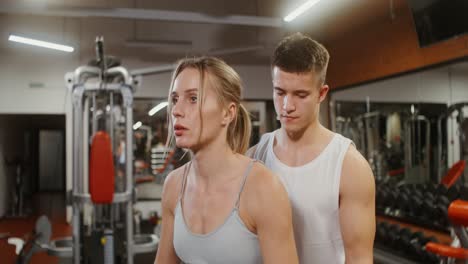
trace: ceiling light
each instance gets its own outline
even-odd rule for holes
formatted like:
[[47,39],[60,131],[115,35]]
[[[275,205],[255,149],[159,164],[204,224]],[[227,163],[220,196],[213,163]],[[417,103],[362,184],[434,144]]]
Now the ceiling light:
[[309,9],[314,5],[320,1],[321,0],[309,0],[304,3],[289,14],[283,19],[286,22],[290,22],[303,13]]
[[142,122],[140,121],[137,122],[133,125],[133,129],[136,130],[142,126]]
[[149,116],[152,116],[162,109],[168,105],[168,102],[163,102],[159,104],[151,109],[148,113]]
[[48,42],[32,39],[18,36],[14,35],[10,35],[9,37],[9,41],[11,41],[30,45],[42,47],[52,49],[68,52],[73,52],[74,48],[70,46],[67,46],[59,44]]

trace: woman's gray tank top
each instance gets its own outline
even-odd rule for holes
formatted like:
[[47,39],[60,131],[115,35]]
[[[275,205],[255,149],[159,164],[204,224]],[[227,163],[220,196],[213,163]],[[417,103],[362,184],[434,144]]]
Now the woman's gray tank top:
[[263,263],[258,239],[256,234],[252,233],[245,225],[239,215],[239,206],[240,196],[245,184],[247,178],[252,168],[254,161],[251,161],[244,175],[242,183],[235,206],[223,224],[214,230],[206,234],[196,234],[191,232],[185,222],[182,210],[181,200],[185,187],[188,171],[186,170],[183,177],[182,186],[178,201],[175,209],[173,242],[176,254],[181,259],[183,263],[198,264],[215,263],[236,264],[240,263],[247,264]]

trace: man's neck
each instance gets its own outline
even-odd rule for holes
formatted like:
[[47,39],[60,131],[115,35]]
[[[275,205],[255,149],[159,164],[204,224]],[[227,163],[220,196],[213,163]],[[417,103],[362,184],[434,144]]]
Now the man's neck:
[[326,138],[328,138],[331,132],[320,124],[317,119],[317,121],[311,124],[307,127],[301,131],[289,132],[284,128],[280,128],[276,137],[277,142],[280,146],[287,147],[285,146],[293,147],[298,148],[296,147],[301,147],[313,145],[318,142],[322,142]]
[[314,126],[310,126],[301,133],[300,134],[294,133],[295,134],[289,133],[282,127],[276,134],[273,150],[279,160],[280,160],[285,164],[292,167],[302,166],[310,162],[319,156],[331,141],[333,137],[334,133],[327,129],[317,122]]

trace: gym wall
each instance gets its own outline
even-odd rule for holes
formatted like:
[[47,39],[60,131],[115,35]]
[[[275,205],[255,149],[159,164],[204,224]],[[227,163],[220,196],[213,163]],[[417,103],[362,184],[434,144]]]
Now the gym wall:
[[368,95],[371,101],[382,102],[416,102],[439,103],[451,104],[468,100],[468,62],[461,62],[445,66],[407,74],[396,77],[361,85],[359,85],[340,90],[336,90],[331,93],[332,100],[356,101],[365,101]]
[[376,17],[374,22],[366,26],[364,30],[351,31],[331,42],[326,43],[331,55],[328,77],[332,88],[339,88],[379,79],[397,74],[406,72],[468,56],[468,35],[464,35],[434,44],[423,48],[419,47],[417,36],[409,7],[406,0],[393,0],[393,13],[389,5],[388,12],[382,17]]

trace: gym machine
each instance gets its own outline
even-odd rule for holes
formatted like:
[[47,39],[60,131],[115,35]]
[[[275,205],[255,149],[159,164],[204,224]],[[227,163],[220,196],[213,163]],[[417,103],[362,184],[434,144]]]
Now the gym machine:
[[394,152],[400,148],[386,144],[386,140],[384,136],[384,124],[390,115],[380,111],[374,111],[358,115],[354,117],[347,117],[347,118],[339,116],[336,119],[336,131],[353,140],[357,148],[369,162],[372,169],[377,180],[384,179],[390,169],[387,163],[387,159],[392,158],[399,154]]
[[377,112],[370,112],[359,115],[355,117],[348,117],[338,116],[335,120],[335,131],[352,140],[356,147],[360,152],[369,162],[376,177],[380,179],[385,175],[386,171],[384,164],[384,158],[382,154],[382,142],[380,139],[380,119],[383,117],[381,113],[376,111]]
[[408,184],[412,183],[421,184],[430,182],[431,178],[430,175],[430,164],[431,150],[430,152],[431,127],[429,119],[421,114],[413,113],[404,123],[404,136],[405,178],[405,183]]
[[[107,264],[122,263],[133,264],[135,254],[156,252],[158,238],[152,234],[142,235],[134,233],[134,203],[135,197],[133,171],[133,132],[132,128],[133,116],[133,94],[139,83],[124,67],[120,66],[120,61],[113,57],[104,55],[104,45],[102,36],[96,39],[97,58],[85,66],[78,67],[75,71],[65,75],[67,86],[72,95],[73,123],[73,188],[68,198],[73,210],[72,223],[73,233],[72,237],[53,241],[46,246],[48,254],[64,258],[72,258],[74,264],[83,263],[103,263]],[[124,160],[120,160],[116,152],[121,139],[126,144]]]
[[[468,142],[466,138],[468,136],[467,127],[467,119],[464,114],[463,109],[468,107],[468,102],[463,102],[461,103],[457,103],[449,106],[446,112],[440,115],[437,122],[438,138],[438,142],[437,155],[439,164],[437,174],[439,181],[443,176],[443,174],[449,164],[457,160],[467,160],[468,156]],[[443,136],[443,128],[445,128],[447,132],[447,146],[445,149],[442,134]],[[453,153],[453,157],[449,160],[449,154],[450,144],[454,147],[454,152],[458,151],[458,153]],[[451,133],[451,122],[456,125],[456,130]],[[466,174],[461,179],[461,184],[466,185]],[[453,133],[459,137],[452,138]],[[455,146],[455,140],[458,144],[458,149]]]
[[7,166],[14,169],[14,183],[10,185],[14,187],[11,192],[11,206],[9,211],[7,217],[24,217],[27,215],[25,211],[25,203],[24,199],[25,193],[24,191],[25,187],[24,171],[24,165],[22,160],[18,157],[12,159],[4,159]]

